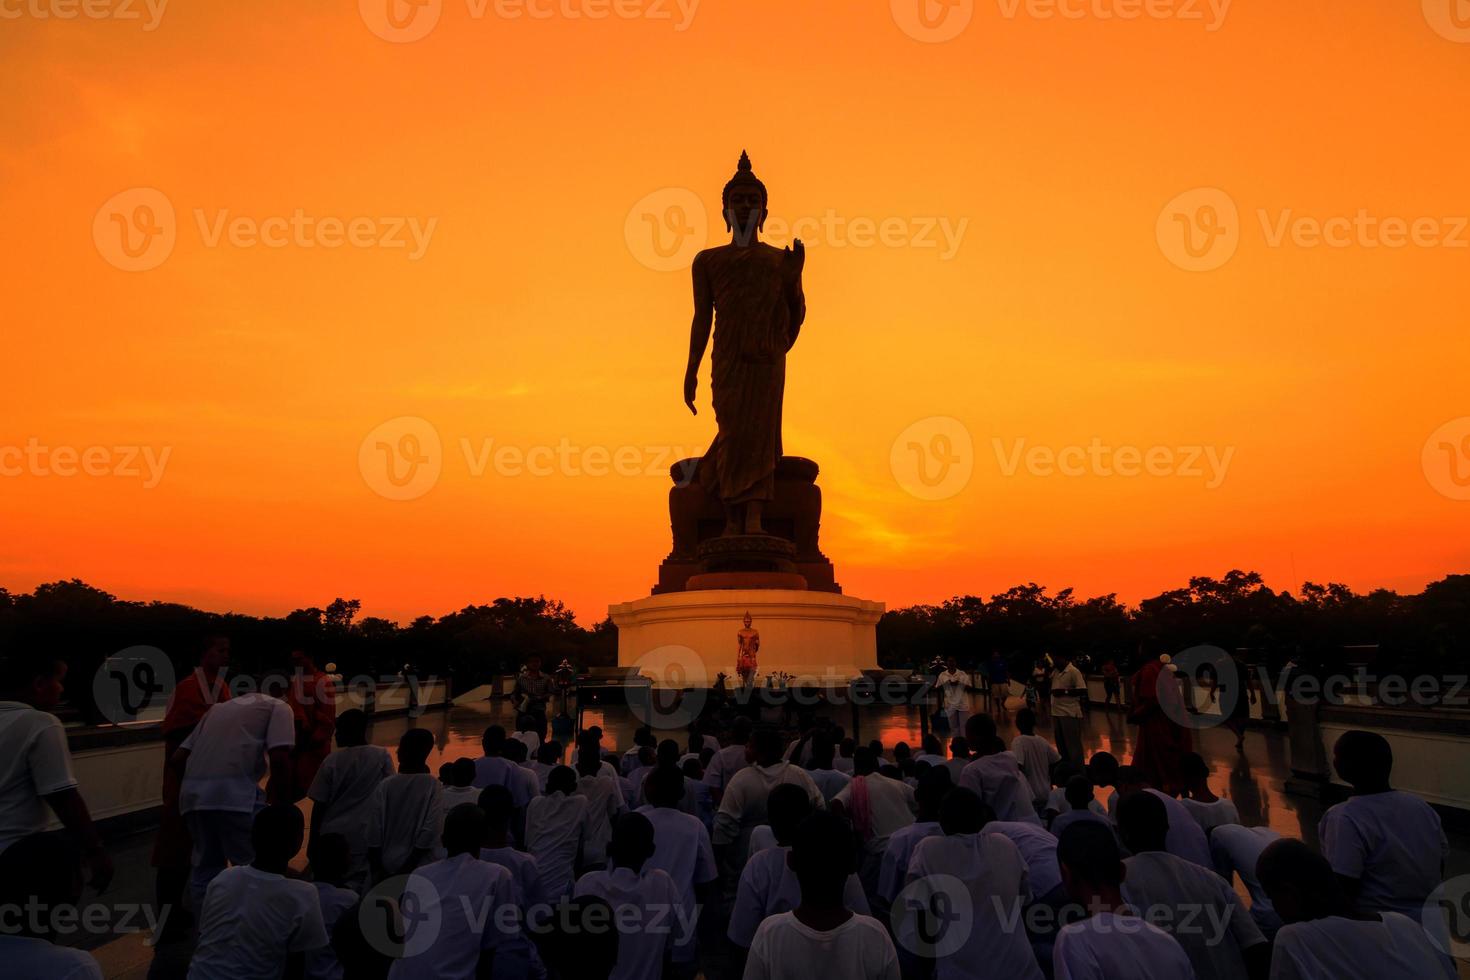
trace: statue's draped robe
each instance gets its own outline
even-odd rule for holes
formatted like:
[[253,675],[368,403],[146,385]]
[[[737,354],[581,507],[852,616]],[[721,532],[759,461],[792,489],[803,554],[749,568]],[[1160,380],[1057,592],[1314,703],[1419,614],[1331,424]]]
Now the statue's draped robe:
[[787,298],[787,252],[759,243],[750,247],[726,246],[700,254],[693,267],[694,283],[700,298],[710,300],[716,312],[712,361],[712,397],[719,432],[700,465],[701,480],[724,504],[773,500],[775,467],[782,453],[781,426],[786,354],[792,344],[791,313]]

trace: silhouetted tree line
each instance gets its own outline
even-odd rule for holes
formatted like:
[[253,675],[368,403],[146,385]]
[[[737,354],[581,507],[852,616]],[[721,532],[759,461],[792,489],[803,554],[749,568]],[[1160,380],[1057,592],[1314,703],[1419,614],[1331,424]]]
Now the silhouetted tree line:
[[1113,594],[1079,600],[1069,588],[1056,593],[1032,582],[989,597],[959,596],[938,605],[919,605],[887,612],[877,625],[880,662],[889,668],[928,664],[936,656],[956,655],[962,665],[977,666],[999,651],[1016,672],[1045,652],[1066,651],[1097,666],[1110,657],[1127,673],[1141,659],[1207,644],[1238,652],[1246,662],[1278,669],[1290,660],[1305,669],[1335,671],[1368,660],[1374,670],[1410,673],[1463,673],[1470,669],[1470,575],[1452,575],[1435,582],[1414,596],[1382,589],[1360,595],[1344,585],[1305,583],[1297,594],[1269,589],[1259,573],[1232,570],[1221,578],[1193,577],[1186,587],[1163,592],[1130,608]]
[[300,608],[283,617],[258,617],[234,613],[210,613],[177,603],[124,601],[76,579],[40,585],[32,593],[14,595],[0,588],[0,650],[23,649],[54,652],[69,663],[68,701],[84,714],[91,715],[91,681],[97,667],[110,655],[132,646],[154,646],[167,654],[178,672],[191,669],[202,638],[219,632],[231,637],[232,673],[254,675],[287,671],[292,649],[308,649],[322,668],[332,662],[345,677],[393,678],[408,664],[420,677],[450,677],[459,691],[516,670],[531,653],[539,654],[550,670],[567,657],[580,668],[616,663],[616,634],[609,621],[585,630],[576,623],[573,612],[558,600],[545,598],[500,598],[438,617],[422,616],[405,626],[377,617],[358,618],[360,600],[338,598],[325,607]]

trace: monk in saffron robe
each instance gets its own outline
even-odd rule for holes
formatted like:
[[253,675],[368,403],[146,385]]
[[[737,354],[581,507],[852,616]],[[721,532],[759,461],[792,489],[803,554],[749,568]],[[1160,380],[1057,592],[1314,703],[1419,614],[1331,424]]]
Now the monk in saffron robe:
[[1176,722],[1174,718],[1183,716],[1183,700],[1173,673],[1162,660],[1156,658],[1147,662],[1133,678],[1133,691],[1129,719],[1139,726],[1132,764],[1145,772],[1150,783],[1165,793],[1176,795],[1183,790],[1184,783],[1181,767],[1183,756],[1192,751],[1192,737],[1188,728]]
[[276,801],[295,803],[306,796],[322,763],[331,751],[336,724],[335,685],[330,676],[320,671],[311,655],[299,649],[291,653],[293,678],[285,700],[293,712],[298,742],[291,754],[292,774],[290,800]]
[[699,466],[699,479],[723,504],[726,514],[725,535],[764,534],[761,515],[765,503],[775,497],[775,468],[782,454],[781,425],[786,355],[796,340],[806,313],[801,281],[805,248],[799,239],[783,250],[759,241],[759,233],[768,214],[766,187],[754,176],[748,155],[742,154],[737,173],[725,187],[722,197],[726,225],[732,234],[732,243],[705,250],[696,257],[692,268],[695,308],[684,388],[685,403],[694,413],[698,370],[713,327],[712,398],[719,432]]
[[164,764],[162,778],[162,807],[151,862],[157,870],[156,893],[160,912],[167,908],[170,912],[166,927],[173,934],[188,927],[187,916],[182,907],[182,896],[191,869],[192,839],[178,806],[183,772],[169,762],[211,705],[229,700],[230,692],[222,674],[230,662],[231,647],[229,637],[214,635],[206,638],[197,668],[179,682],[170,697],[160,729],[164,739]]

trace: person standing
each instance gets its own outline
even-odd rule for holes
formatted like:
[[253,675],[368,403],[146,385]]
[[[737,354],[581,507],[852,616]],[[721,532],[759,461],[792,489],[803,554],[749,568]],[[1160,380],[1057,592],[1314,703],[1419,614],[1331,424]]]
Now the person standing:
[[946,658],[946,669],[938,675],[938,683],[941,693],[941,711],[947,722],[951,733],[958,734],[962,732],[969,705],[970,680],[968,674],[959,670],[956,657],[951,655]]
[[211,706],[229,700],[231,695],[224,677],[231,655],[230,639],[214,633],[204,638],[195,669],[179,682],[170,696],[160,730],[164,740],[164,761],[162,779],[162,804],[151,862],[156,871],[156,898],[159,915],[166,909],[170,911],[166,927],[171,935],[187,932],[192,916],[183,906],[182,898],[189,879],[193,843],[179,806],[182,772],[171,764],[171,759]]
[[1087,692],[1085,679],[1068,652],[1061,652],[1055,658],[1056,669],[1051,679],[1051,710],[1054,736],[1058,752],[1062,759],[1078,766],[1084,765],[1085,759],[1082,743],[1082,704]]
[[297,736],[296,744],[291,754],[293,780],[289,801],[294,802],[306,796],[320,767],[331,751],[336,719],[336,700],[335,683],[329,675],[319,670],[313,657],[305,651],[297,649],[291,652],[292,679],[285,699],[292,712]]
[[990,712],[994,717],[1008,717],[1008,709],[1006,703],[1010,695],[1010,687],[1009,668],[999,651],[993,651],[988,664],[988,696]]
[[546,737],[548,707],[555,690],[554,680],[550,675],[543,673],[541,656],[533,653],[527,657],[524,669],[517,675],[512,695],[512,701],[518,716],[525,715],[532,725],[531,730],[543,741]]
[[1129,721],[1139,726],[1132,765],[1143,770],[1149,782],[1171,795],[1177,795],[1183,788],[1181,765],[1183,756],[1192,750],[1191,732],[1170,717],[1170,710],[1182,711],[1183,707],[1177,682],[1165,656],[1149,660],[1134,676]]
[[[262,691],[244,694],[210,707],[174,755],[174,765],[181,769],[180,810],[188,823],[193,844],[190,886],[197,909],[202,907],[208,884],[229,865],[243,866],[253,861],[252,829],[254,817],[267,803],[287,799],[291,777],[289,752],[296,742],[292,710],[276,695],[284,689],[284,678],[268,677]],[[270,777],[264,794],[258,784],[268,771]]]

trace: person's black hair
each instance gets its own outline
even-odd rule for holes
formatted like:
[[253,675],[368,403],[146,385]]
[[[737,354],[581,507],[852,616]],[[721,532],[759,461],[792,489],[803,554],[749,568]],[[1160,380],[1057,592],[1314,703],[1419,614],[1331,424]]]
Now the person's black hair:
[[635,745],[656,747],[658,743],[655,734],[650,726],[644,725],[636,729],[633,736],[633,741]]
[[683,753],[678,743],[671,739],[666,739],[658,743],[656,750],[656,764],[665,767],[676,766]]
[[299,850],[305,829],[303,814],[296,806],[287,804],[272,804],[257,813],[252,824],[251,841],[257,860],[268,863],[283,864],[291,859]]
[[1169,828],[1169,816],[1164,802],[1156,795],[1147,791],[1137,791],[1122,795],[1117,806],[1117,824],[1124,843],[1133,853],[1164,850]]
[[779,845],[789,845],[797,827],[813,810],[812,800],[805,789],[798,785],[788,783],[778,785],[769,792],[767,799],[767,821]]
[[469,758],[461,758],[453,761],[451,765],[451,785],[458,787],[469,787],[473,784],[476,774],[476,768],[474,760]]
[[800,822],[792,835],[788,862],[801,888],[803,904],[841,902],[846,880],[857,868],[858,852],[857,841],[850,822],[827,810],[817,810]]
[[1078,810],[1087,810],[1094,799],[1094,785],[1090,779],[1082,775],[1071,776],[1065,785],[1065,797],[1069,805]]
[[502,755],[508,760],[514,763],[519,764],[525,761],[528,755],[528,746],[519,739],[507,738],[503,746]]
[[613,820],[610,841],[607,846],[608,858],[616,865],[640,871],[647,860],[654,853],[655,847],[654,827],[645,815],[635,811],[622,813]]
[[595,743],[588,741],[579,746],[578,756],[574,764],[578,776],[597,776],[601,770],[604,761],[600,753],[596,750]]
[[943,757],[944,753],[943,745],[940,739],[933,733],[926,734],[921,743],[924,754],[933,755]]
[[477,854],[486,835],[486,816],[477,804],[464,803],[454,807],[445,817],[442,838],[444,846],[450,856],[465,853]]
[[954,788],[949,768],[945,766],[929,766],[919,778],[915,795],[920,808],[932,812],[937,812],[943,800]]
[[1289,888],[1300,897],[1300,910],[1306,919],[1348,914],[1348,900],[1330,863],[1327,859],[1299,840],[1284,838],[1269,844],[1259,856],[1255,870],[1256,876],[1267,895],[1275,901]]
[[894,760],[896,764],[901,764],[901,762],[912,757],[912,751],[910,746],[904,741],[899,741],[894,745],[893,752]]
[[499,784],[492,784],[482,789],[477,800],[478,805],[485,815],[490,830],[503,830],[508,827],[514,808],[512,793],[508,788]]
[[566,900],[559,904],[547,921],[546,927],[533,932],[540,957],[552,975],[563,980],[608,980],[617,964],[619,939],[614,910],[605,900],[590,895]]
[[703,768],[698,760],[694,759],[686,759],[679,770],[685,777],[700,780],[703,776]]
[[1101,751],[1093,754],[1087,762],[1087,774],[1097,785],[1111,785],[1115,784],[1120,766],[1116,757],[1109,752]]
[[335,723],[336,736],[339,745],[359,745],[366,743],[366,733],[369,722],[368,715],[362,709],[352,708],[341,712],[337,717]]
[[853,770],[855,775],[864,775],[877,771],[878,759],[871,747],[863,746],[855,749],[853,753]]
[[993,817],[993,811],[987,816],[988,807],[976,792],[964,787],[952,789],[943,799],[939,808],[939,821],[943,832],[947,835],[978,833]]
[[1391,744],[1379,733],[1362,730],[1349,730],[1340,736],[1333,747],[1339,775],[1356,788],[1378,789],[1387,787],[1391,778],[1394,760]]
[[38,679],[50,679],[59,673],[64,660],[55,654],[18,649],[13,649],[0,658],[0,690],[9,693],[28,691]]
[[962,735],[956,735],[950,741],[950,748],[953,758],[962,759],[967,757],[970,750],[968,740]]
[[1052,785],[1065,787],[1070,780],[1080,772],[1079,766],[1067,759],[1061,759],[1050,768],[1050,780]]
[[313,836],[309,849],[309,858],[313,875],[317,881],[339,886],[344,882],[351,868],[352,857],[350,843],[345,835],[338,833],[324,833]]
[[577,774],[572,768],[559,764],[548,773],[547,782],[547,793],[560,791],[570,795],[576,791],[577,783]]
[[399,750],[400,756],[412,762],[422,763],[426,761],[435,748],[435,741],[432,732],[422,728],[413,728],[403,733],[399,741]]
[[754,754],[757,760],[765,760],[769,762],[780,761],[783,746],[780,734],[774,728],[759,728],[752,734]]
[[977,750],[986,745],[997,735],[996,723],[990,715],[983,713],[977,713],[969,716],[965,724],[965,737],[968,745],[972,748]]
[[855,740],[849,737],[843,737],[838,744],[840,755],[845,758],[850,758],[856,750],[856,745]]
[[834,757],[835,747],[830,735],[822,731],[813,735],[811,742],[811,767],[815,769],[831,769]]
[[1097,888],[1120,886],[1124,876],[1124,867],[1117,841],[1111,828],[1097,821],[1080,821],[1067,826],[1058,838],[1056,855],[1058,863],[1066,868],[1072,876]]
[[644,795],[648,802],[657,807],[677,807],[683,798],[685,776],[676,766],[657,766],[645,776],[643,788]]
[[1016,714],[1015,719],[1016,726],[1020,733],[1027,735],[1034,734],[1037,719],[1035,711],[1028,707],[1020,709]]
[[564,748],[555,740],[543,743],[538,750],[537,758],[540,763],[546,765],[556,765],[560,760]]
[[736,717],[731,726],[731,744],[746,744],[749,740],[753,733],[753,723],[749,718],[742,715]]
[[1201,755],[1194,752],[1189,752],[1180,757],[1180,773],[1182,777],[1190,782],[1207,779],[1210,773],[1210,768]]
[[486,756],[497,756],[502,754],[506,737],[505,729],[499,725],[492,725],[486,728],[482,736],[482,747]]

